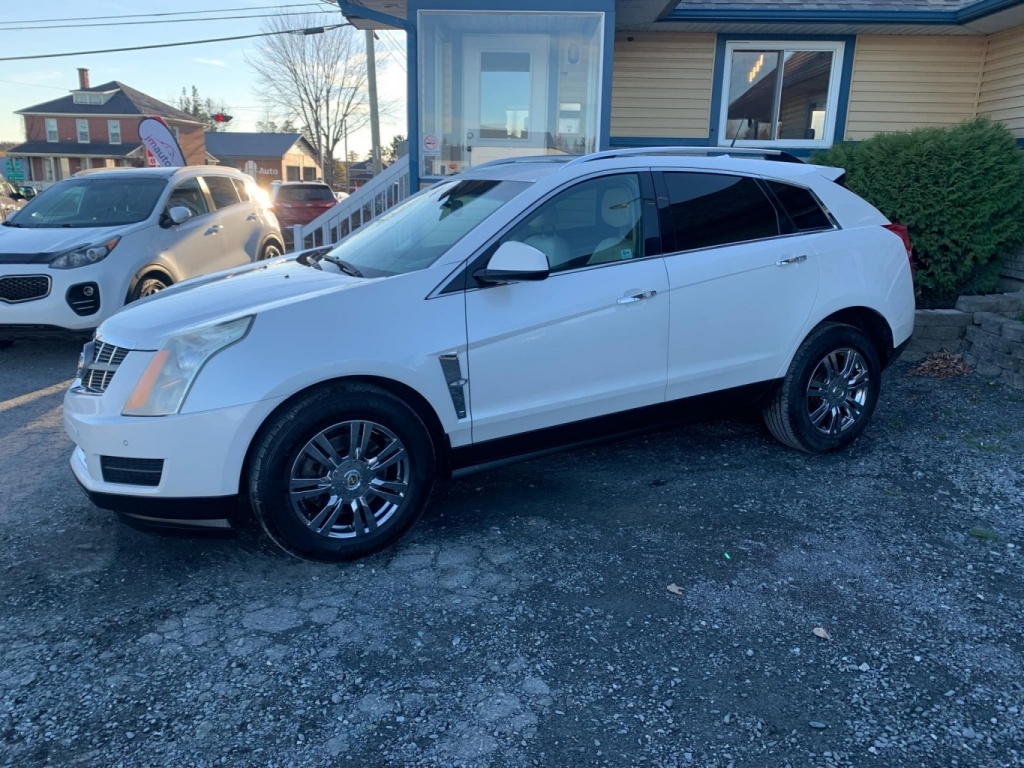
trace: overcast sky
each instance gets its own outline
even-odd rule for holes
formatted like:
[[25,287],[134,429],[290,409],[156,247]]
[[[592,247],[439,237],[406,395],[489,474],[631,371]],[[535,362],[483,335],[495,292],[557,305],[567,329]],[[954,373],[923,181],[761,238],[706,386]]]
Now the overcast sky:
[[[245,52],[252,52],[260,39],[252,39],[142,51],[70,56],[58,58],[0,62],[0,141],[24,141],[23,119],[12,111],[58,98],[77,86],[77,67],[88,67],[92,85],[117,80],[176,107],[181,89],[197,85],[201,95],[226,104],[234,118],[230,129],[251,132],[262,114],[252,72],[245,60]],[[173,3],[131,3],[118,0],[50,0],[34,3],[5,1],[0,26],[0,58],[124,47],[243,35],[260,32],[261,19],[238,16],[315,10],[312,0],[289,0],[287,9],[268,0],[177,0]],[[397,117],[382,124],[382,142],[386,145],[395,133],[406,134],[404,33],[393,31],[380,36],[377,47],[379,91],[382,99],[390,98],[402,104]],[[199,17],[101,19],[73,22],[54,19],[178,12],[211,11]],[[363,155],[369,148],[369,129],[351,138],[349,147]],[[19,21],[41,20],[67,28],[42,29],[35,23],[32,30],[11,30]],[[144,25],[87,27],[83,24],[115,24],[121,21],[146,21]],[[339,23],[341,15],[336,9],[322,16],[323,23]],[[166,23],[170,19],[204,19],[183,23]],[[236,18],[211,20],[211,16]]]

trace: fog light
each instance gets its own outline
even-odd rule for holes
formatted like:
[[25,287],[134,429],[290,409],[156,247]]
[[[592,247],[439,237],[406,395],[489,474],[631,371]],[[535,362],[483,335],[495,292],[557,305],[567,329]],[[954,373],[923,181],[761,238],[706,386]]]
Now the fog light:
[[95,293],[95,289],[90,285],[86,285],[88,286],[83,287],[82,292],[84,296],[88,297],[92,297]]

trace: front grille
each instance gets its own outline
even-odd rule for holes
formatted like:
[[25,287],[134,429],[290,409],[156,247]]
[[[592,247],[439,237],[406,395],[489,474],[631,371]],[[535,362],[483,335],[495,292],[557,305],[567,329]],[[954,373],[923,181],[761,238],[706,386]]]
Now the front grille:
[[164,460],[160,459],[146,459],[100,456],[101,468],[104,482],[130,485],[154,487],[160,485]]
[[0,277],[0,301],[8,303],[19,303],[45,298],[50,293],[50,277],[45,275],[26,275],[24,276],[10,276]]
[[81,376],[83,386],[94,392],[102,393],[106,390],[118,368],[130,350],[100,341],[89,342],[93,349],[91,360],[85,362]]

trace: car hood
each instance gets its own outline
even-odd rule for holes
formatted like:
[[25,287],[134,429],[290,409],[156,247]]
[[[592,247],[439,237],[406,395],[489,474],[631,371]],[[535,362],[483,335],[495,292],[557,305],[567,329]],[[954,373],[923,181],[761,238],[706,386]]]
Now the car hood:
[[126,226],[83,228],[27,228],[0,225],[0,264],[9,263],[47,263],[60,254],[76,248],[104,242],[117,235],[125,235]]
[[352,287],[370,281],[302,265],[289,257],[224,271],[186,281],[145,299],[131,304],[106,320],[98,330],[98,336],[109,343],[132,349],[157,350],[168,336],[197,327],[225,322],[240,317],[266,311],[279,304]]

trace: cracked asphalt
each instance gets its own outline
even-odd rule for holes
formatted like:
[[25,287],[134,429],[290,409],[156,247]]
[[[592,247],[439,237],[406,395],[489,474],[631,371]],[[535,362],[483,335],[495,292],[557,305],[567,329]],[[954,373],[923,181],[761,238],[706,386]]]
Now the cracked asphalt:
[[440,489],[423,519],[397,547],[355,564],[333,566],[293,560],[249,530],[227,541],[161,538],[131,530],[89,504],[72,479],[60,416],[60,399],[77,360],[78,343],[51,341],[0,349],[0,766],[717,766],[1024,766],[1024,568],[1024,398],[974,376],[939,381],[910,375],[902,363],[887,372],[875,422],[849,451],[825,457],[806,456],[778,446],[754,419],[741,415],[549,457],[468,478]]

